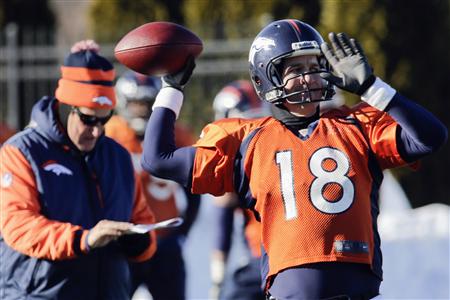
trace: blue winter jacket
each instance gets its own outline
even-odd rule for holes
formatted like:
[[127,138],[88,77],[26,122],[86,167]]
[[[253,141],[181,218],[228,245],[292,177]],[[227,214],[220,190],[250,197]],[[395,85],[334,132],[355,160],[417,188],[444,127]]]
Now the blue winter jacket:
[[[54,256],[59,258],[58,253],[45,253],[45,249],[39,249],[39,244],[34,245],[34,237],[26,237],[31,245],[36,248],[37,257],[29,256],[14,248],[15,243],[24,243],[23,239],[14,241],[14,234],[8,233],[12,242],[6,243],[6,229],[0,236],[0,299],[125,299],[129,298],[130,280],[127,258],[130,254],[130,246],[120,241],[110,243],[107,247],[93,249],[87,253],[81,249],[88,229],[92,228],[102,219],[131,222],[133,215],[133,202],[135,195],[134,171],[129,153],[121,146],[110,138],[104,136],[100,137],[94,150],[87,154],[80,153],[70,142],[56,117],[55,98],[45,97],[34,105],[32,112],[32,120],[29,127],[6,142],[4,146],[18,149],[29,164],[34,175],[41,215],[50,220],[71,224],[69,228],[76,228],[66,236],[62,234],[60,238],[68,241],[56,240],[64,246],[62,250],[72,254],[65,259],[50,259]],[[18,180],[21,170],[17,170],[17,177],[15,172],[2,173],[2,193],[15,184]],[[131,250],[132,255],[137,255],[149,248],[150,240],[147,235],[145,242],[141,243],[140,249]],[[52,240],[54,232],[49,231],[44,238]],[[5,220],[3,227],[12,226]],[[48,251],[61,251],[57,248]],[[6,217],[14,219],[5,212]],[[39,257],[43,253],[45,258]]]

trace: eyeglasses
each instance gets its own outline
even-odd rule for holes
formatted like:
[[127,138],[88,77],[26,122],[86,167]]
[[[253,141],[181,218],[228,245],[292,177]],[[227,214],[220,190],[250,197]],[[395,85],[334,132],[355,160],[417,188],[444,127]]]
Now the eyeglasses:
[[96,126],[99,122],[101,125],[105,125],[108,122],[111,117],[113,113],[111,110],[111,112],[108,116],[104,117],[99,117],[91,115],[84,114],[80,111],[78,107],[74,107],[73,106],[72,111],[76,112],[83,124],[87,125],[88,126]]

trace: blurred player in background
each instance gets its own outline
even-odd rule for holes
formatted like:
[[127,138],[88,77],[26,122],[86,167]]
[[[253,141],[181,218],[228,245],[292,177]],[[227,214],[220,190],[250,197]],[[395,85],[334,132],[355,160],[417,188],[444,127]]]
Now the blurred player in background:
[[[113,116],[106,126],[106,135],[113,138],[121,144],[131,153],[136,171],[143,186],[144,193],[148,204],[154,212],[157,222],[180,216],[185,220],[180,227],[161,229],[157,230],[158,249],[152,259],[144,263],[130,263],[133,284],[132,295],[141,284],[145,284],[155,300],[170,299],[176,300],[185,298],[185,282],[186,273],[182,253],[182,245],[197,215],[199,208],[199,196],[192,194],[173,181],[164,180],[154,177],[141,169],[140,158],[142,150],[141,144],[146,125],[151,113],[151,107],[157,94],[161,87],[161,79],[157,77],[152,77],[129,71],[119,78],[116,84],[116,91],[118,103],[116,110],[118,114]],[[176,130],[176,141],[178,146],[185,146],[190,145],[194,142],[192,134],[187,128],[179,125]]]
[[[213,203],[214,207],[212,212],[214,216],[213,248],[211,256],[210,273],[213,286],[210,291],[210,298],[215,299],[245,299],[250,300],[255,299],[266,299],[261,286],[260,263],[261,251],[260,224],[250,210],[241,209],[237,194],[233,193],[227,193],[222,196],[216,197]],[[265,102],[260,101],[250,81],[242,80],[237,80],[226,85],[216,96],[213,103],[213,107],[215,114],[215,120],[226,118],[258,118],[270,115],[270,108]],[[244,227],[241,232],[247,252],[244,261],[240,260],[238,268],[228,275],[230,269],[227,265],[229,254],[232,244],[235,211],[242,213],[244,218]]]
[[[155,101],[145,136],[142,164],[145,169],[159,176],[171,179],[191,188],[193,192],[221,195],[227,192],[237,192],[242,205],[252,210],[261,222],[262,252],[262,273],[265,290],[269,299],[368,299],[378,297],[382,276],[382,257],[377,226],[379,187],[382,181],[382,170],[409,165],[438,150],[447,140],[447,129],[433,114],[402,95],[375,75],[359,43],[343,33],[329,33],[329,45],[314,28],[300,20],[286,19],[272,22],[262,29],[253,42],[249,52],[249,68],[251,79],[260,99],[272,103],[273,117],[248,120],[242,119],[225,119],[209,124],[203,129],[201,137],[193,147],[175,148],[173,141],[173,128],[183,103],[183,89],[193,71],[195,64],[191,58],[179,72],[163,76],[163,86]],[[333,99],[334,85],[361,97],[361,102],[351,108],[345,107],[320,115],[320,102]]]

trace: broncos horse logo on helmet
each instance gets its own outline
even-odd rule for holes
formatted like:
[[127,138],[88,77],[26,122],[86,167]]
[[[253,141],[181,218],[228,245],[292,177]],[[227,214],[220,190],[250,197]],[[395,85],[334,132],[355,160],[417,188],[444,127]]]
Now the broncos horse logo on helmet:
[[[297,56],[306,55],[317,55],[321,69],[316,71],[298,74],[296,77],[304,76],[308,74],[317,73],[330,72],[330,67],[323,56],[321,51],[320,46],[324,41],[321,35],[311,26],[301,21],[290,19],[287,19],[273,22],[266,26],[258,35],[255,39],[250,49],[249,58],[249,69],[251,78],[258,95],[262,100],[275,104],[281,104],[287,98],[295,94],[300,94],[311,95],[312,90],[307,87],[301,90],[295,91],[287,94],[284,88],[286,84],[282,79],[281,74],[284,59]],[[311,99],[311,97],[307,97],[299,103],[330,100],[335,93],[333,85],[327,81],[323,80],[321,97],[317,99]]]

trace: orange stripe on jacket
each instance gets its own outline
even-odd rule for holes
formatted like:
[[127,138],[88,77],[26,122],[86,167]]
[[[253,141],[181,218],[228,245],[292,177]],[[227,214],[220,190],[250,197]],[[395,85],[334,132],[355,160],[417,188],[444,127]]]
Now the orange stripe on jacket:
[[[15,250],[29,256],[42,259],[57,260],[72,258],[76,257],[73,243],[76,231],[82,229],[82,227],[56,221],[49,220],[40,213],[41,208],[39,203],[35,178],[29,163],[18,149],[10,145],[4,145],[0,151],[1,158],[0,165],[2,182],[1,187],[0,216],[0,229],[6,243]],[[88,231],[84,230],[83,235],[81,240],[83,241]],[[82,252],[86,250],[84,243],[82,242],[81,248]]]

